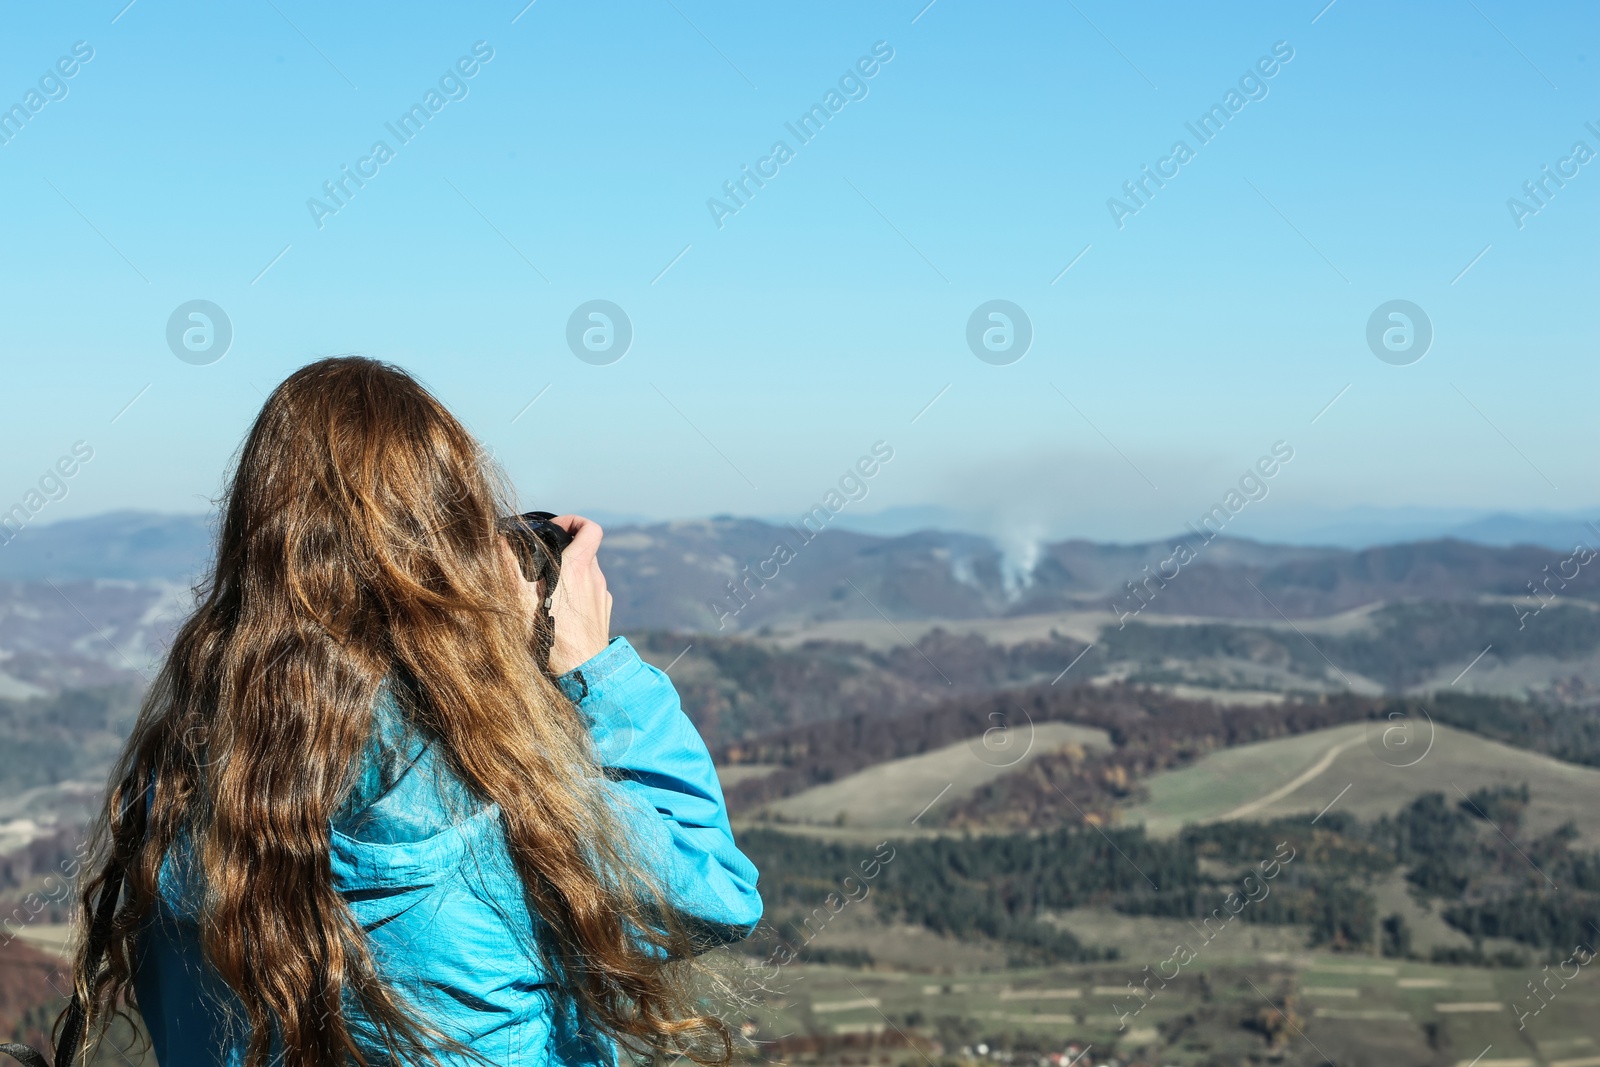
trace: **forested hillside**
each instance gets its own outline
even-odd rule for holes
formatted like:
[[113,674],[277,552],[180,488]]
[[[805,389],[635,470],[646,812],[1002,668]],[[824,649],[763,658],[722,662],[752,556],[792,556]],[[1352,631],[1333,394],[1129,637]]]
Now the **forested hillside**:
[[851,642],[812,640],[792,649],[755,639],[646,631],[632,636],[643,657],[670,669],[686,710],[714,748],[786,728],[858,717],[889,718],[951,700],[1050,681],[1084,650],[1084,643],[1065,637],[1003,645],[972,635],[956,635],[935,629],[915,643],[882,650]]
[[1317,689],[1342,687],[1340,672],[1375,680],[1390,692],[1402,692],[1436,678],[1448,667],[1451,675],[1485,651],[1499,664],[1530,656],[1575,663],[1600,651],[1600,610],[1587,603],[1556,603],[1537,611],[1538,602],[1421,601],[1386,604],[1369,613],[1352,632],[1317,633],[1311,638],[1286,626],[1245,625],[1213,621],[1182,625],[1153,625],[1139,620],[1104,628],[1095,663],[1127,663],[1134,679],[1153,682],[1190,681],[1289,689],[1298,684]]
[[126,683],[89,689],[66,690],[51,696],[22,700],[0,698],[0,801],[35,787],[52,785],[70,779],[99,778],[110,764],[137,715],[140,689]]
[[1102,904],[1124,914],[1189,919],[1201,939],[1237,918],[1248,924],[1303,926],[1310,946],[1404,958],[1413,952],[1404,917],[1379,913],[1372,886],[1390,871],[1400,871],[1418,898],[1438,908],[1446,923],[1477,944],[1484,938],[1506,939],[1526,949],[1496,957],[1470,952],[1440,953],[1442,961],[1519,964],[1600,939],[1600,853],[1574,850],[1567,827],[1537,838],[1522,831],[1518,816],[1529,794],[1523,789],[1479,789],[1454,799],[1426,793],[1393,817],[1364,822],[1336,813],[1264,823],[1242,822],[1191,828],[1169,841],[1150,840],[1141,830],[1070,826],[1040,833],[896,840],[876,850],[764,829],[746,830],[740,841],[763,872],[763,890],[774,928],[791,943],[803,946],[817,931],[813,908],[855,871],[863,855],[875,856],[881,867],[869,891],[879,914],[957,937],[980,937],[1001,942],[1022,962],[1102,958],[1106,953],[1049,922],[1050,912]]

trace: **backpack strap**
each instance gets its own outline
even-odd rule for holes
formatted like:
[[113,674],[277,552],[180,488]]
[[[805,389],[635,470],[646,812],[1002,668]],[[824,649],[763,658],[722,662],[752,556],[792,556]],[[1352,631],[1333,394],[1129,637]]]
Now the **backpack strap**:
[[[120,863],[112,867],[103,886],[89,934],[85,963],[88,979],[92,980],[107,950],[124,880],[124,869]],[[87,1014],[75,983],[73,996],[65,1014],[55,1052],[55,1067],[72,1067],[83,1044],[87,1020]]]
[[18,1043],[0,1043],[0,1052],[13,1058],[21,1063],[26,1067],[51,1067],[42,1055],[30,1046]]

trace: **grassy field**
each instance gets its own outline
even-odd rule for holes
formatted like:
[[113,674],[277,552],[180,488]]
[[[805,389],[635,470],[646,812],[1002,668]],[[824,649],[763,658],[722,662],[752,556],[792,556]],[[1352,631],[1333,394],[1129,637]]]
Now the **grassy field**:
[[[750,1040],[740,1058],[771,1063],[941,1065],[982,1060],[978,1047],[1013,1053],[1012,1063],[1032,1065],[1040,1054],[1089,1045],[1083,1064],[1126,1063],[1193,1067],[1273,1062],[1288,1067],[1317,1067],[1330,1061],[1344,1067],[1600,1067],[1600,969],[1592,965],[1564,982],[1538,970],[1483,969],[1215,942],[1173,976],[1169,931],[1141,919],[1149,927],[1132,938],[1149,940],[1149,952],[1111,963],[1016,969],[966,953],[924,952],[916,961],[862,968],[797,963],[774,969],[723,951],[708,960],[722,978],[710,1004]],[[154,1057],[134,1047],[131,1033],[118,1032],[119,1049],[103,1048],[93,1063],[154,1067]],[[1528,983],[1546,981],[1542,1002],[1531,994]],[[858,938],[865,924],[839,934]],[[894,927],[881,926],[884,938],[896,938]],[[1149,990],[1143,999],[1128,986]]]
[[[1542,833],[1570,819],[1578,824],[1585,847],[1600,847],[1600,827],[1591,816],[1600,806],[1600,769],[1581,767],[1511,747],[1444,726],[1432,725],[1431,748],[1425,728],[1415,735],[1403,760],[1382,748],[1383,723],[1350,725],[1213,752],[1189,767],[1156,775],[1146,781],[1150,799],[1122,811],[1126,822],[1142,822],[1155,837],[1173,834],[1183,825],[1235,818],[1266,820],[1291,814],[1319,812],[1337,800],[1337,809],[1366,819],[1395,811],[1423,792],[1442,792],[1453,800],[1481,786],[1529,784],[1533,797],[1525,819],[1530,830]],[[1411,766],[1390,765],[1415,760]]]
[[[845,1040],[871,1034],[890,1049],[911,1038],[925,1042],[924,1052],[902,1056],[906,1063],[955,1059],[978,1045],[1036,1052],[1060,1051],[1070,1043],[1093,1046],[1088,1063],[1102,1063],[1113,1056],[1150,1063],[1183,1065],[1279,1062],[1287,1064],[1412,1065],[1499,1067],[1598,1067],[1600,1060],[1594,1019],[1600,1011],[1600,978],[1583,971],[1564,986],[1552,980],[1543,1010],[1525,987],[1539,972],[1435,966],[1405,961],[1306,953],[1269,955],[1250,963],[1202,957],[1169,981],[1150,980],[1144,1004],[1127,986],[1147,981],[1145,966],[1167,958],[1165,953],[1150,960],[1029,970],[921,973],[794,964],[737,1010],[766,1056],[798,1035]],[[841,1063],[824,1049],[814,1059]]]
[[768,804],[764,810],[786,821],[900,830],[908,829],[923,812],[967,796],[981,786],[1005,774],[1019,772],[1037,755],[1072,743],[1090,749],[1111,747],[1109,738],[1103,730],[1052,721],[960,742],[927,753],[881,763],[855,774]]

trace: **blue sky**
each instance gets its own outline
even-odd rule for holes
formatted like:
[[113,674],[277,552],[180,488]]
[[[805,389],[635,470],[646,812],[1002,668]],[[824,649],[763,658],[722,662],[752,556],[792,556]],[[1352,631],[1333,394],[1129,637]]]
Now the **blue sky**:
[[[856,511],[934,505],[967,513],[977,528],[1117,538],[1162,536],[1205,509],[1280,439],[1296,452],[1239,526],[1361,506],[1581,511],[1600,499],[1592,457],[1600,160],[1584,165],[1519,228],[1506,203],[1583,141],[1600,153],[1595,5],[1487,0],[1389,5],[1350,0],[1227,6],[908,2],[720,5],[697,0],[323,6],[288,0],[216,5],[122,1],[9,10],[0,49],[0,107],[20,102],[82,40],[94,53],[0,148],[7,242],[0,266],[6,419],[0,421],[0,508],[11,506],[79,439],[96,451],[38,522],[125,507],[202,510],[264,392],[298,364],[353,351],[400,362],[431,385],[498,454],[531,505],[658,517],[798,514],[878,439],[896,449]],[[967,317],[994,298],[1015,302],[1032,321],[1031,349],[1009,366],[981,362],[966,345]],[[1435,333],[1425,358],[1395,367],[1367,348],[1368,316],[1396,298],[1421,306]],[[594,298],[622,307],[635,336],[621,361],[594,366],[567,348],[568,316]],[[196,298],[221,306],[234,330],[225,358],[197,367],[168,350],[167,318]],[[479,43],[493,53],[407,144],[387,129]],[[894,53],[807,144],[786,129],[877,47]],[[1277,46],[1294,53],[1205,145],[1187,129]],[[1106,203],[1181,139],[1194,154],[1120,229]],[[320,229],[306,204],[381,139],[394,154]],[[783,140],[793,156],[719,229],[706,202]]]

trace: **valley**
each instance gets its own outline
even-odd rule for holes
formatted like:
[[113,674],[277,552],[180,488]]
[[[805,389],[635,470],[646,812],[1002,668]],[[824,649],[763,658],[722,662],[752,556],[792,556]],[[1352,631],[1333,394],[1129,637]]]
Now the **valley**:
[[[760,868],[768,918],[752,940],[715,956],[712,991],[749,1043],[746,1056],[802,1062],[1069,1061],[1168,1064],[1466,1063],[1571,1067],[1600,1061],[1585,1023],[1600,1006],[1600,989],[1586,968],[1535,1003],[1552,968],[1600,934],[1600,693],[1600,590],[1579,574],[1556,596],[1530,602],[1527,585],[1565,555],[1552,549],[1435,542],[1346,551],[1218,539],[1130,617],[1126,589],[1166,548],[1069,542],[1045,546],[1027,582],[1007,584],[1000,551],[980,537],[930,532],[891,539],[830,528],[720,631],[703,604],[767,546],[772,528],[748,519],[612,528],[603,553],[621,632],[673,680],[717,762],[740,844]],[[187,597],[204,539],[193,522],[119,515],[114,529],[25,530],[0,575],[0,849],[0,914],[12,916],[0,955],[0,979],[58,965],[71,901],[40,896],[49,874],[68,859]],[[870,855],[892,855],[861,901],[842,902],[838,881]],[[50,1004],[0,999],[0,1030],[25,1034]],[[749,971],[782,947],[794,958],[773,977]],[[101,1060],[141,1063],[130,1047]]]

